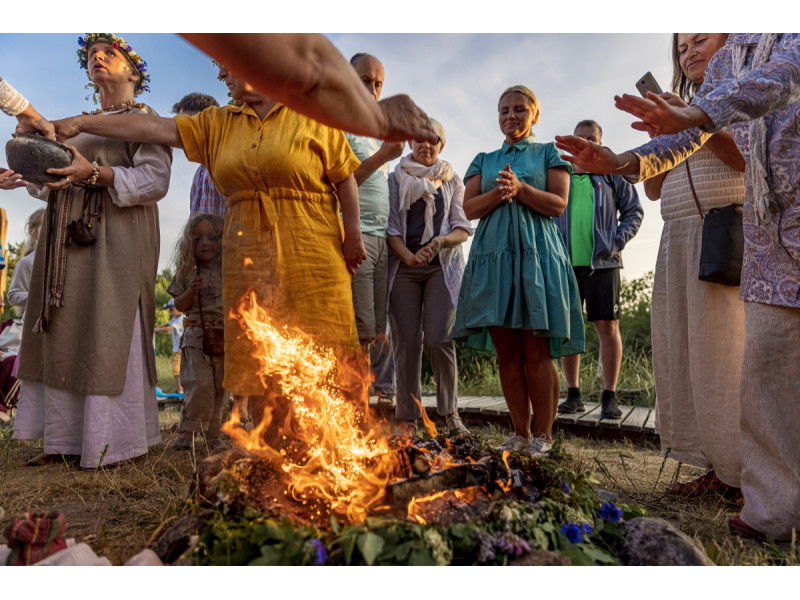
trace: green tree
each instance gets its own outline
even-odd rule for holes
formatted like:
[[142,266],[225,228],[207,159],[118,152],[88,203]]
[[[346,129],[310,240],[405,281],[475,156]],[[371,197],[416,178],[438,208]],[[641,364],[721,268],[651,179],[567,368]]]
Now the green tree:
[[[156,309],[155,322],[156,326],[164,325],[169,322],[170,317],[168,311],[162,309],[167,303],[171,297],[167,291],[167,289],[174,275],[172,269],[166,268],[156,276],[155,287],[155,303]],[[172,352],[172,339],[170,334],[156,334],[155,348],[157,356],[171,356]]]

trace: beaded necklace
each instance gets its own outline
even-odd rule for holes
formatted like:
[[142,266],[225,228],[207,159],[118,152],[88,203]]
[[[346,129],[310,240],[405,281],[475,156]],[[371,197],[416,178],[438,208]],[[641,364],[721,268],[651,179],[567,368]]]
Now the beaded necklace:
[[133,99],[125,102],[112,106],[106,108],[102,108],[89,112],[83,112],[82,115],[96,115],[101,114],[105,112],[120,111],[126,111],[135,108],[143,108],[145,104],[141,103],[136,103]]

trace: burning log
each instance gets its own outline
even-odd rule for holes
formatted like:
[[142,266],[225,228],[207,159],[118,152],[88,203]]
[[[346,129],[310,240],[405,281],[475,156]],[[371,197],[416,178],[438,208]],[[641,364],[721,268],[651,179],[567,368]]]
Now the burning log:
[[509,470],[502,462],[495,459],[486,462],[470,464],[456,465],[440,471],[424,474],[400,481],[391,483],[387,487],[387,499],[389,504],[398,509],[405,510],[414,497],[428,496],[436,492],[479,486],[483,486],[490,490],[494,488],[499,488],[498,481],[505,483],[509,481],[511,477]]

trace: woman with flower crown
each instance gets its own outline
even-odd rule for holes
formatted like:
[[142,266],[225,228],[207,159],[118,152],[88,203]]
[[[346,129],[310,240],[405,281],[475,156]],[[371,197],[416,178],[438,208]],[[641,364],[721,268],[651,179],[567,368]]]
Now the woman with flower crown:
[[[47,210],[31,279],[19,368],[22,384],[14,434],[15,439],[44,439],[44,453],[31,460],[32,466],[61,461],[61,455],[79,455],[81,467],[93,468],[142,455],[160,440],[155,392],[156,378],[152,340],[155,313],[154,286],[159,254],[159,221],[156,203],[168,192],[172,151],[166,146],[125,142],[83,133],[66,140],[75,161],[67,168],[49,170],[63,178],[42,188],[30,185],[29,192],[47,200]],[[135,102],[134,97],[149,89],[146,64],[123,39],[108,33],[91,33],[79,39],[78,60],[100,100],[99,119],[116,112],[155,114],[148,106]]]

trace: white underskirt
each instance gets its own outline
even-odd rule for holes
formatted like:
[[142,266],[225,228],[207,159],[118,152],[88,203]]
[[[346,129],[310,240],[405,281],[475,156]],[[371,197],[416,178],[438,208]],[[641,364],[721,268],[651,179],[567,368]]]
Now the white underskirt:
[[149,447],[161,442],[155,386],[150,384],[142,348],[141,332],[143,328],[140,312],[137,307],[123,393],[115,396],[86,395],[29,381],[22,382],[14,427],[14,439],[44,439],[44,452],[52,454],[81,455],[80,466],[87,468],[95,468],[146,454]]

